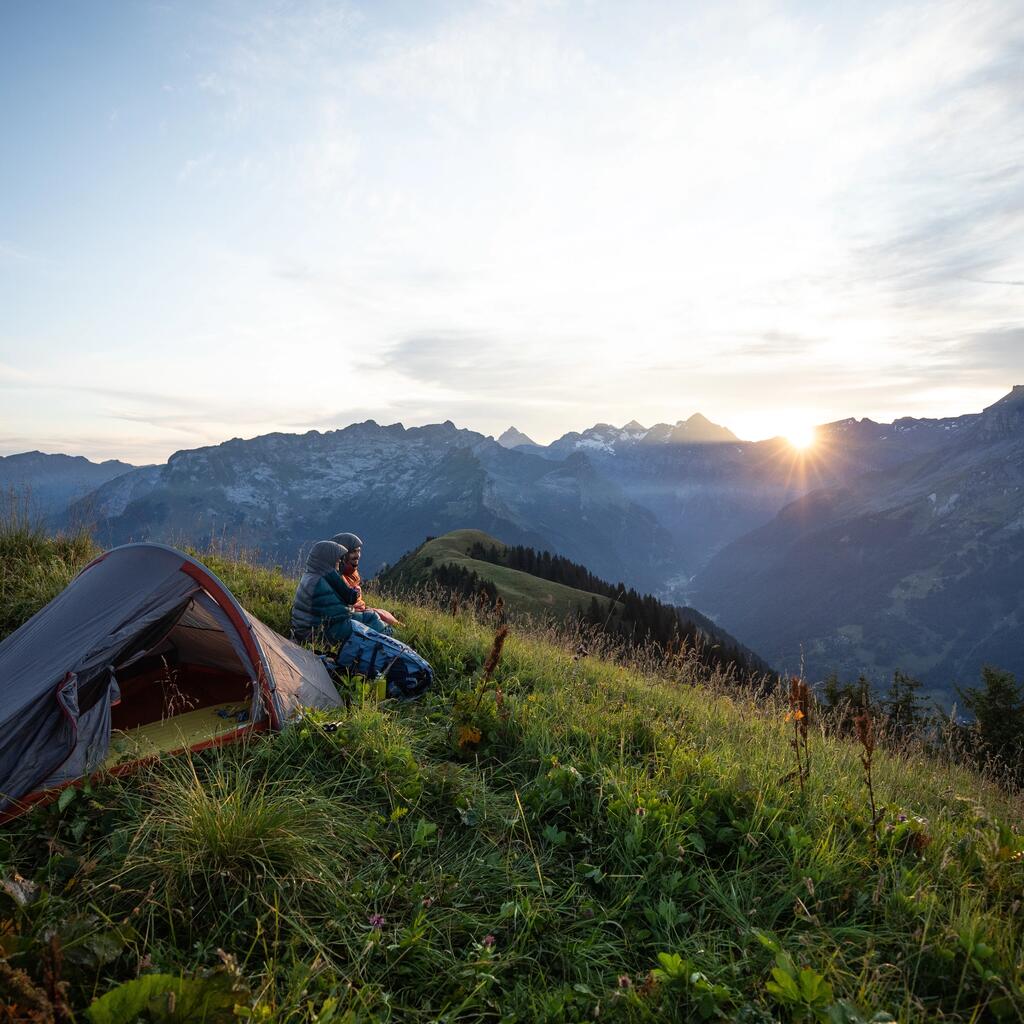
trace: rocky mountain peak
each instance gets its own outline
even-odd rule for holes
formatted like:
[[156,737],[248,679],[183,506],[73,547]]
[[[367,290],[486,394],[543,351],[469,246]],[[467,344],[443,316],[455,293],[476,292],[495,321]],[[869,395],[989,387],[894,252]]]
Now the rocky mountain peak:
[[510,425],[497,439],[497,443],[506,448],[513,448],[523,445],[535,445],[535,442],[527,435],[519,430],[514,425]]
[[1024,438],[1024,385],[1015,385],[1009,393],[990,406],[984,409],[976,422],[974,434],[978,439],[985,441],[996,441],[1011,438]]
[[681,420],[677,422],[670,435],[670,440],[675,443],[684,444],[697,444],[731,442],[735,442],[739,440],[733,432],[725,427],[714,423],[699,412],[693,414],[686,420]]
[[0,462],[6,462],[9,467],[48,467],[57,471],[71,469],[93,469],[101,467],[124,472],[136,468],[129,464],[113,459],[95,462],[83,456],[74,456],[63,453],[46,453],[36,450],[12,454],[8,456],[0,456]]
[[7,492],[30,503],[33,513],[48,515],[62,512],[72,500],[77,500],[105,483],[134,469],[131,465],[113,459],[96,464],[85,457],[65,454],[47,454],[36,450],[0,457],[0,493]]

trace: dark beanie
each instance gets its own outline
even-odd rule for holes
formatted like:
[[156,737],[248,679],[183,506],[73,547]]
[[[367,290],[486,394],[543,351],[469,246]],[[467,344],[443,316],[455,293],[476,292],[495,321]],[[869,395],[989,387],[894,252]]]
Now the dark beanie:
[[338,533],[331,540],[343,546],[349,551],[354,551],[362,547],[362,542],[360,538],[352,533]]

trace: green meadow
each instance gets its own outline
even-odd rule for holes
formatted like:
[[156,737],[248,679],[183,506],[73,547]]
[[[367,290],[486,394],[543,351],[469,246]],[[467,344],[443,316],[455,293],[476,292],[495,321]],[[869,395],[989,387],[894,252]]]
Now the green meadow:
[[[484,672],[496,623],[404,598],[387,600],[405,623],[398,635],[426,656],[436,671],[435,689],[415,705],[377,701],[375,685],[354,683],[342,708],[307,715],[282,734],[216,751],[167,759],[129,778],[98,780],[3,827],[0,841],[0,1021],[425,1021],[737,1021],[741,1022],[1014,1021],[1024,1016],[1024,849],[1019,801],[967,770],[913,752],[873,754],[874,823],[858,743],[826,735],[812,716],[806,738],[809,768],[801,785],[792,744],[803,726],[780,697],[743,688],[693,662],[623,664],[577,653],[572,637],[516,622],[491,675]],[[12,522],[0,529],[0,637],[57,594],[93,553],[88,538],[52,538]],[[238,559],[202,557],[251,612],[285,633],[296,580]]]
[[428,541],[400,562],[393,571],[414,580],[425,578],[432,566],[453,565],[476,573],[480,579],[494,583],[511,609],[542,619],[564,620],[589,606],[594,599],[602,610],[607,610],[611,602],[607,597],[533,576],[526,573],[470,557],[468,553],[475,543],[487,546],[501,543],[483,531],[464,529],[454,531]]

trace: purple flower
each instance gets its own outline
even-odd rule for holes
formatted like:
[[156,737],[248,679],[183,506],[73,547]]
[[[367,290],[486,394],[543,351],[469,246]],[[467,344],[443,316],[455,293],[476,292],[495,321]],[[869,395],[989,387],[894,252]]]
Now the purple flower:
[[903,823],[907,821],[908,819],[906,815],[904,814],[899,814],[898,817],[898,822]]
[[374,913],[369,916],[368,920],[371,927],[376,928],[380,928],[385,924],[385,920],[384,916],[378,913]]
[[496,939],[494,935],[489,933],[484,937],[482,941],[482,945],[486,948],[490,949],[495,945]]

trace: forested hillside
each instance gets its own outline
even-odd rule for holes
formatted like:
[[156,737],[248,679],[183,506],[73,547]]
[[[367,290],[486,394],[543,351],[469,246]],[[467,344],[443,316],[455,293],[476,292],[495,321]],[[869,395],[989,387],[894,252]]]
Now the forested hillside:
[[457,530],[438,538],[430,538],[380,575],[384,585],[421,589],[435,585],[448,594],[476,603],[482,600],[507,612],[515,611],[564,623],[580,623],[590,627],[590,632],[616,642],[624,652],[650,648],[665,658],[692,656],[706,664],[733,669],[739,678],[773,675],[770,666],[695,609],[676,607],[621,583],[612,584],[594,575],[588,568],[556,554],[520,545],[509,547],[478,530]]

